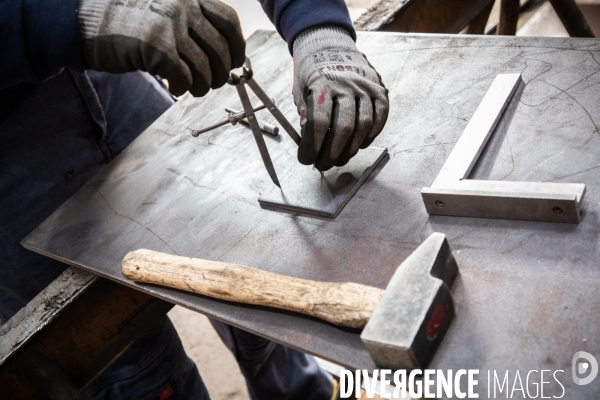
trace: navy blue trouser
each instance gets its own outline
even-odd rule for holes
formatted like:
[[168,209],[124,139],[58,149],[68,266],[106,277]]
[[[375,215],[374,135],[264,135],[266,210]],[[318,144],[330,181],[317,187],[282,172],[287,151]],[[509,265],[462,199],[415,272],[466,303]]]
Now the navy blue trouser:
[[[147,74],[139,72],[115,75],[91,71],[81,74],[65,71],[40,85],[22,85],[0,94],[0,324],[6,321],[59,275],[67,266],[24,249],[19,242],[142,132],[172,104],[173,100],[159,82]],[[170,321],[165,317],[101,376],[89,391],[92,399],[209,399],[208,394],[195,365],[186,355],[177,334]],[[250,395],[254,399],[282,399],[325,400],[331,397],[332,383],[329,377],[319,369],[314,358],[216,321],[211,321],[225,344],[235,356],[245,377]]]

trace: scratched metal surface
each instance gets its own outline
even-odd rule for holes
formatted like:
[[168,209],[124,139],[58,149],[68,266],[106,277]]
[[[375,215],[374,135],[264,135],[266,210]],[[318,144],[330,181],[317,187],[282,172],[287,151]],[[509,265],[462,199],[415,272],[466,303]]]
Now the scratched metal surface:
[[[585,350],[600,358],[600,132],[600,41],[583,39],[486,37],[385,34],[359,34],[358,46],[378,69],[390,91],[390,119],[374,146],[389,148],[390,160],[371,176],[336,219],[328,220],[262,210],[256,200],[272,187],[249,130],[242,126],[220,128],[195,140],[187,128],[205,126],[223,118],[223,106],[240,107],[233,87],[226,87],[197,100],[186,95],[106,168],[23,241],[28,248],[135,287],[184,306],[346,366],[368,368],[374,367],[356,332],[287,312],[227,303],[169,289],[138,285],[122,279],[119,262],[130,249],[145,248],[202,258],[238,263],[297,277],[327,281],[353,281],[384,288],[396,267],[433,231],[445,232],[461,270],[453,290],[457,316],[432,364],[436,368],[521,369],[565,369],[563,384],[587,398],[598,398],[600,379],[588,386],[576,387],[570,378],[572,354]],[[429,186],[497,73],[522,72],[523,81],[472,176],[480,179],[581,182],[588,185],[582,221],[579,225],[428,216],[421,201],[420,188]],[[251,38],[247,48],[259,81],[296,127],[299,123],[291,98],[292,64],[284,43],[272,32],[260,32]],[[296,157],[295,143],[283,134],[277,138],[265,137],[278,172],[283,176]]]

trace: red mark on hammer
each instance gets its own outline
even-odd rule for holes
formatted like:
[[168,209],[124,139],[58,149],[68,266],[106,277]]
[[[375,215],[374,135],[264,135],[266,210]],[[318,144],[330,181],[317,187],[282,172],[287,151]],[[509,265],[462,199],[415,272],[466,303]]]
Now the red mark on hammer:
[[428,324],[426,333],[429,341],[433,341],[437,338],[440,328],[443,324],[446,312],[446,308],[444,304],[440,302],[437,306]]
[[317,104],[320,105],[324,104],[326,96],[327,93],[330,88],[330,86],[328,85],[324,88],[323,88],[320,94],[318,99]]
[[159,395],[159,399],[161,400],[165,400],[169,398],[173,395],[174,392],[171,386],[168,386],[167,388],[162,391]]

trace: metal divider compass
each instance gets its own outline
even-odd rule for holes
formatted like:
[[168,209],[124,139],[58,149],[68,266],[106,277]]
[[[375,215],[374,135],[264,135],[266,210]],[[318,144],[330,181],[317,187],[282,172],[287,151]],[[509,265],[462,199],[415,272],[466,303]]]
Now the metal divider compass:
[[[256,142],[264,164],[274,184],[281,188],[278,178],[262,134],[261,128],[255,114],[256,111],[267,108],[273,116],[298,146],[301,140],[300,136],[277,107],[274,102],[263,90],[253,78],[253,73],[250,60],[246,57],[241,77],[232,72],[227,82],[235,87],[243,107],[244,112],[236,113],[230,112],[227,120],[221,122],[210,126],[201,130],[192,130],[192,136],[196,137],[203,133],[229,123],[233,125],[242,120],[247,119]],[[245,85],[247,84],[263,104],[254,109],[251,103]]]

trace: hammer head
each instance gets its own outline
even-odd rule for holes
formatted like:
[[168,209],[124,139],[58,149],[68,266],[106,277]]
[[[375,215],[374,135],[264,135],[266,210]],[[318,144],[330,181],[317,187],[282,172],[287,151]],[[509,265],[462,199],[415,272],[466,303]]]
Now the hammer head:
[[454,316],[454,307],[450,291],[452,285],[458,272],[458,268],[444,234],[434,233],[424,242],[399,266],[389,283],[378,306],[361,334],[361,339],[376,364],[380,367],[396,369],[406,369],[423,368],[431,361]]

